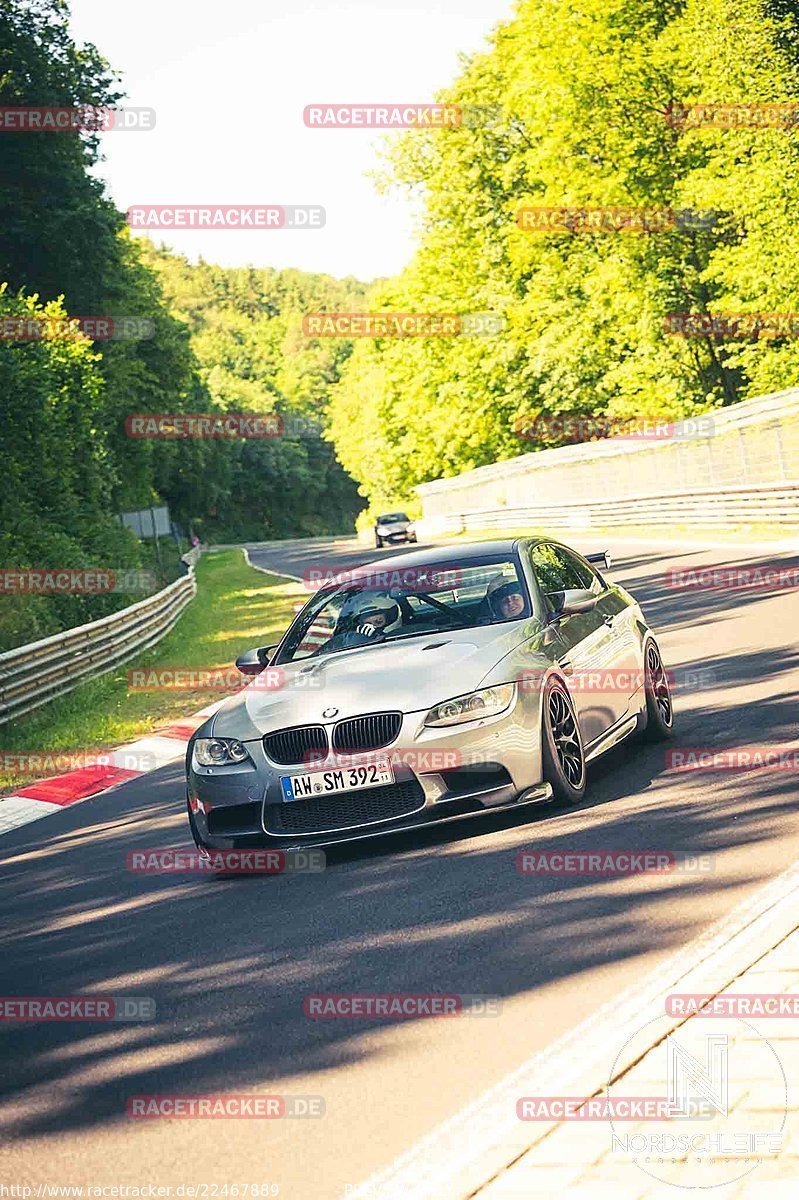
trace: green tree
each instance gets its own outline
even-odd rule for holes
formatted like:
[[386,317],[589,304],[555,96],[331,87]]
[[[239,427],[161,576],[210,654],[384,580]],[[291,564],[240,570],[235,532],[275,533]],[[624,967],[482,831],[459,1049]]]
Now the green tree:
[[[416,483],[556,443],[561,435],[520,438],[538,415],[681,417],[796,381],[796,341],[684,339],[666,333],[666,316],[673,312],[795,310],[797,133],[793,131],[676,129],[666,118],[672,104],[699,101],[798,101],[796,3],[755,0],[674,3],[650,0],[588,0],[576,11],[567,0],[522,0],[513,18],[496,30],[489,50],[468,60],[455,84],[437,98],[477,115],[458,128],[410,132],[388,150],[384,183],[423,197],[424,209],[418,252],[404,273],[371,295],[368,306],[417,311],[495,312],[507,322],[500,337],[363,341],[357,345],[334,392],[330,424],[341,459],[375,506],[407,498]],[[516,215],[523,206],[586,208],[616,206],[708,211],[713,224],[654,234],[531,234],[517,227]]]
[[[69,312],[84,315],[104,312],[102,305],[118,267],[117,235],[123,219],[105,194],[103,182],[88,172],[99,162],[99,139],[95,131],[5,131],[0,138],[0,278],[51,301],[65,295]],[[5,0],[0,12],[0,106],[109,107],[121,99],[115,76],[94,45],[76,46],[69,33],[67,0]]]

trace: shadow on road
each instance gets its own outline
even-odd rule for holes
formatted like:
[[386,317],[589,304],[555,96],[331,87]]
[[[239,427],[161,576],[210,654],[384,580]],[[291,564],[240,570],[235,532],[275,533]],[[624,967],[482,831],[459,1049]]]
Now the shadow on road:
[[[0,1124],[7,1137],[42,1135],[125,1119],[125,1098],[134,1094],[245,1092],[308,1072],[336,1070],[382,1051],[375,1020],[314,1020],[303,1017],[303,999],[310,993],[467,993],[512,998],[604,964],[646,956],[654,944],[675,950],[703,930],[703,914],[673,902],[689,888],[706,899],[769,875],[768,856],[788,818],[796,823],[795,781],[778,770],[718,775],[668,773],[664,747],[627,742],[592,770],[590,798],[577,810],[535,807],[331,853],[325,874],[221,881],[195,877],[135,875],[126,869],[126,854],[135,849],[188,846],[179,766],[59,815],[44,841],[33,826],[5,840],[0,898],[4,919],[2,954],[5,995],[150,995],[157,1001],[154,1024],[3,1024],[0,1028],[5,1115]],[[769,678],[774,694],[745,712],[748,741],[784,744],[799,734],[793,679],[799,662],[796,646],[765,652],[747,645],[722,656],[713,654],[713,628],[767,599],[767,592],[673,592],[658,555],[625,562],[655,629],[668,633],[701,623],[708,631],[708,658],[723,689]],[[703,875],[609,877],[521,875],[515,863],[519,850],[587,852],[658,850],[710,855],[716,868],[722,853],[740,845],[751,848],[751,869],[733,879],[720,868]],[[680,745],[729,745],[730,716],[744,703],[710,704],[700,692],[681,696]]]

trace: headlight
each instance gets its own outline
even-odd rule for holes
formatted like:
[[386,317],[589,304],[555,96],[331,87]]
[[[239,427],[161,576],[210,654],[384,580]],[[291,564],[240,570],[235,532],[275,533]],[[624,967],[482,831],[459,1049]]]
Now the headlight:
[[390,534],[388,528],[384,526],[378,526],[376,531],[378,535],[382,536]]
[[196,763],[202,766],[227,765],[244,761],[249,757],[245,746],[239,741],[235,739],[209,738],[211,739],[197,739],[194,744],[193,751],[193,756]]
[[482,690],[449,700],[431,709],[425,718],[424,725],[429,726],[448,726],[499,714],[510,706],[514,693],[514,684],[510,683]]

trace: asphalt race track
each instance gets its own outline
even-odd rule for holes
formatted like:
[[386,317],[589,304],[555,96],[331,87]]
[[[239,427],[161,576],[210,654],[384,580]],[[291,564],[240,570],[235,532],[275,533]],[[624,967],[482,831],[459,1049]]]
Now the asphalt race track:
[[[217,880],[185,875],[138,875],[125,869],[129,850],[189,846],[180,764],[19,830],[0,840],[3,995],[148,995],[157,1004],[154,1022],[1,1024],[0,1180],[67,1184],[277,1184],[280,1198],[334,1197],[379,1168],[512,1069],[620,993],[799,857],[796,771],[666,772],[664,747],[625,743],[592,770],[587,801],[575,811],[536,806],[331,855],[323,874]],[[667,666],[699,684],[677,691],[678,747],[784,746],[799,740],[799,596],[796,590],[674,590],[665,583],[666,570],[776,561],[774,555],[726,549],[675,548],[610,541],[615,576],[636,592],[659,638]],[[136,1094],[257,1093],[324,1098],[325,1114],[321,1119],[135,1121],[126,1116],[126,1098]],[[714,856],[712,873],[614,878],[522,876],[515,869],[519,849],[676,851]],[[308,1019],[302,1001],[310,993],[474,993],[499,998],[499,1015],[430,1020]],[[308,566],[342,567],[391,553],[362,551],[352,542],[252,551],[254,564],[300,576]],[[779,560],[781,566],[799,566],[799,554]]]

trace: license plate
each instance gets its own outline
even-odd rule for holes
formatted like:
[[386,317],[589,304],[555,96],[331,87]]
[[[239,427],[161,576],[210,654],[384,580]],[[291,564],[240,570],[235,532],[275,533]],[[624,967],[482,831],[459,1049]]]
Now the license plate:
[[367,789],[394,783],[394,773],[389,759],[379,759],[366,765],[295,775],[280,777],[280,781],[284,802],[299,801],[307,797]]

